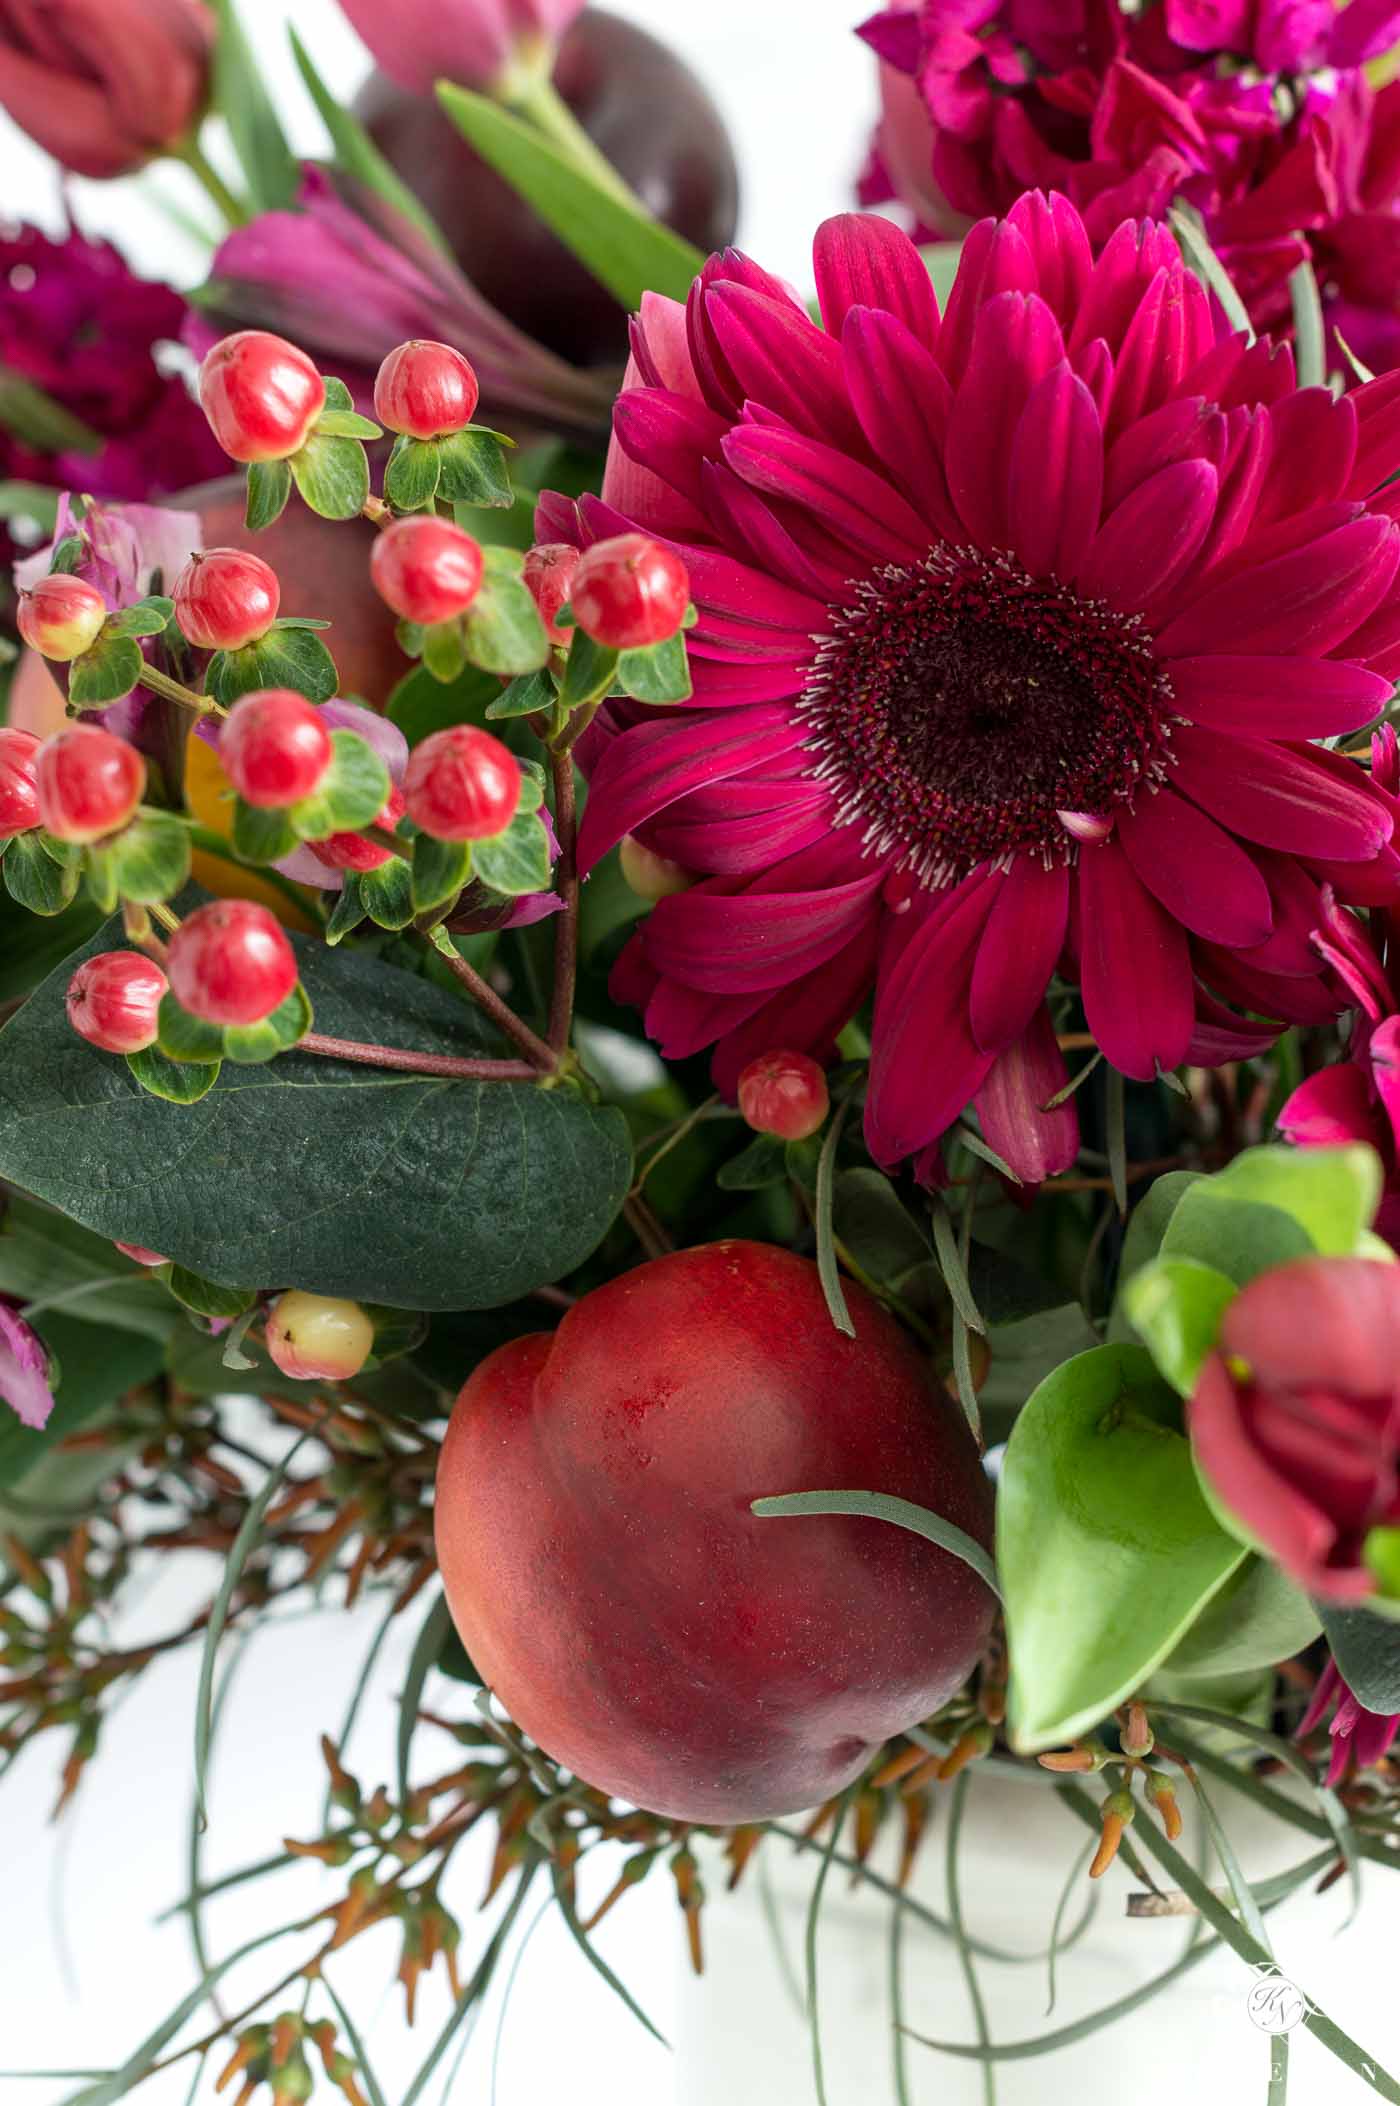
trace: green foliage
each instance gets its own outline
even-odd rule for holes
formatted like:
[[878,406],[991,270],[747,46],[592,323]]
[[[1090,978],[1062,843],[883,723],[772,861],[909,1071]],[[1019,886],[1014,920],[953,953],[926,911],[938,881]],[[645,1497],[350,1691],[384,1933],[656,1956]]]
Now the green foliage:
[[494,509],[511,506],[514,498],[504,449],[513,443],[499,434],[481,427],[470,427],[435,441],[439,468],[438,493],[449,502]]
[[145,663],[139,644],[132,637],[113,630],[110,621],[95,644],[70,665],[68,680],[69,701],[78,709],[104,706],[128,695],[139,684]]
[[402,434],[396,440],[385,470],[383,488],[385,498],[398,512],[411,513],[428,509],[437,495],[441,474],[441,460],[436,442],[417,440]]
[[654,646],[622,651],[617,662],[617,682],[625,693],[639,701],[655,705],[685,702],[691,698],[693,691],[684,636],[678,632],[675,636]]
[[102,847],[110,865],[111,878],[119,897],[139,904],[158,904],[175,896],[189,879],[191,848],[188,828],[176,814],[151,808],[142,808],[129,824]]
[[412,191],[400,179],[354,114],[337,102],[323,82],[297,31],[289,25],[288,33],[298,70],[333,143],[336,165],[355,180],[363,184],[406,218],[442,252],[447,252],[447,244],[431,218]]
[[511,677],[532,673],[547,664],[551,645],[535,601],[521,577],[523,559],[518,551],[494,544],[484,549],[485,568],[481,587],[462,621],[465,651],[471,663],[486,672]]
[[361,439],[315,431],[289,463],[292,477],[306,505],[318,515],[334,521],[358,517],[370,495],[370,475],[365,449]]
[[472,844],[472,864],[476,876],[495,890],[510,897],[524,896],[547,889],[551,867],[546,832],[537,812],[520,809],[504,832]]
[[1319,1602],[1315,1606],[1340,1672],[1364,1708],[1382,1713],[1400,1712],[1400,1624],[1389,1617],[1375,1614],[1366,1608]]
[[291,808],[289,816],[299,837],[317,841],[336,833],[354,831],[374,823],[388,800],[391,786],[388,771],[374,748],[359,734],[344,728],[331,731],[332,759],[324,777],[310,796]]
[[214,68],[214,107],[226,122],[256,210],[279,210],[295,203],[301,174],[276,114],[232,0],[212,0],[218,29]]
[[0,863],[9,897],[28,914],[48,920],[65,914],[76,898],[80,879],[80,866],[76,857],[59,859],[46,848],[43,834],[38,830],[11,838]]
[[286,460],[249,464],[247,471],[247,496],[244,521],[250,531],[259,532],[274,524],[284,511],[290,498],[293,485],[291,469]]
[[1122,1290],[1125,1310],[1148,1347],[1161,1374],[1183,1397],[1191,1395],[1202,1363],[1214,1345],[1221,1318],[1238,1291],[1233,1281],[1212,1267],[1187,1257],[1161,1256],[1133,1275]]
[[207,675],[208,694],[227,707],[244,695],[268,688],[290,688],[315,704],[330,700],[338,692],[338,672],[329,650],[316,634],[302,626],[278,625],[258,640],[237,650],[218,652],[211,658]]

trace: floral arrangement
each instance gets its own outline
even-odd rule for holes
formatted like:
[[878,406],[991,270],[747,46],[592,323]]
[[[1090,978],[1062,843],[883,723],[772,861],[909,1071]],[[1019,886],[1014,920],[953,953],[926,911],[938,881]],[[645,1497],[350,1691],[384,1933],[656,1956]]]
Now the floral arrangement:
[[[108,2106],[175,2064],[249,2099],[387,2101],[335,1956],[392,1925],[409,2024],[423,1975],[445,1971],[453,2000],[405,2100],[418,2100],[479,2009],[530,1895],[548,1898],[604,1982],[650,2025],[591,1933],[649,1875],[673,1883],[691,1959],[704,1966],[706,1887],[797,1843],[814,1861],[806,1956],[816,2095],[824,2099],[816,1954],[827,1875],[845,1865],[892,1910],[896,2088],[906,2097],[899,1928],[928,1828],[946,1828],[951,1893],[964,1803],[983,1774],[1029,1777],[1064,1807],[1066,1886],[1126,1879],[1201,1935],[1163,1979],[1028,2043],[988,2036],[972,1935],[953,1913],[979,2037],[925,2044],[984,2065],[1084,2039],[1220,1945],[1267,1972],[1275,1907],[1394,1857],[1400,1837],[1400,743],[1400,184],[1390,6],[918,0],[867,21],[885,98],[863,202],[815,230],[812,299],[733,246],[734,165],[705,92],[653,41],[565,0],[344,6],[384,71],[352,110],[295,54],[327,133],[324,159],[298,165],[230,0],[0,2],[0,101],[72,172],[116,180],[167,154],[198,176],[226,223],[206,283],[177,295],[85,237],[6,231],[0,412],[9,493],[18,655],[0,739],[0,1751],[64,1736],[60,1815],[81,1790],[113,1702],[165,1652],[197,1650],[190,1914],[201,1971],[159,2027],[65,2097]],[[209,1947],[199,1849],[228,1641],[292,1602],[377,1596],[384,1616],[347,1720],[327,1722],[325,1806],[236,1882],[301,1868],[314,1900],[230,1955]],[[135,1575],[196,1547],[220,1575],[187,1628],[120,1650],[109,1631]],[[392,1780],[361,1783],[350,1738],[380,1643],[401,1616],[414,1623]],[[1229,1837],[1241,1801],[1299,1837],[1291,1870],[1251,1881]],[[1398,2078],[1304,1995],[1302,2022],[1362,2091],[1400,2099]],[[482,1824],[495,1833],[487,1932],[464,1946],[457,1847]],[[277,1942],[256,1999],[230,2011],[222,1978]],[[452,223],[456,155],[491,208]],[[1287,2099],[1289,2033],[1268,2039],[1268,2099]]]

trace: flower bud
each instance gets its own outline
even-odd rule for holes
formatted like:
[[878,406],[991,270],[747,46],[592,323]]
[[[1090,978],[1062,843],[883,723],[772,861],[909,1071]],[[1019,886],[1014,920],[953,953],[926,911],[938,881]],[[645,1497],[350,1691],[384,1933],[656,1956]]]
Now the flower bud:
[[585,0],[399,0],[390,8],[380,0],[341,0],[342,8],[383,71],[410,91],[430,96],[438,79],[444,78],[474,89],[492,89],[521,68],[549,72],[552,48],[581,11]]
[[38,144],[73,173],[99,179],[128,175],[154,156],[173,149],[193,131],[207,101],[216,24],[201,0],[47,0],[43,3],[0,8],[0,102]]

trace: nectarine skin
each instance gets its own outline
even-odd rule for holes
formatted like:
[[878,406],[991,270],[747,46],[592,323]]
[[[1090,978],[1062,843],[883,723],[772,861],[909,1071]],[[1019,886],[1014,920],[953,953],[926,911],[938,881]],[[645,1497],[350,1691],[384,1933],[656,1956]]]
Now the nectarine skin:
[[833,1329],[814,1264],[775,1247],[730,1240],[646,1263],[582,1298],[552,1334],[525,1336],[498,1349],[477,1368],[455,1403],[437,1479],[436,1546],[452,1617],[476,1667],[525,1733],[586,1782],[654,1812],[709,1825],[745,1822],[816,1805],[852,1782],[879,1743],[937,1710],[974,1667],[993,1620],[992,1594],[964,1563],[914,1534],[873,1518],[756,1518],[754,1498],[817,1489],[863,1489],[897,1495],[932,1509],[989,1546],[993,1497],[966,1423],[886,1311],[848,1282],[854,1341]]

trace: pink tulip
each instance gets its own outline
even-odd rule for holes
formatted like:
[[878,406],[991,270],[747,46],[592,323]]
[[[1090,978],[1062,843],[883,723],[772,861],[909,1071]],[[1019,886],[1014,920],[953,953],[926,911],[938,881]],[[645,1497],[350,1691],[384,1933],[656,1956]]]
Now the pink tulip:
[[475,89],[490,89],[518,67],[537,66],[548,72],[551,50],[582,10],[583,0],[399,0],[390,8],[380,0],[341,0],[341,6],[382,70],[408,91],[429,94],[439,78]]
[[207,101],[215,25],[204,0],[0,0],[0,103],[36,141],[73,173],[98,178],[122,177],[190,135]]

